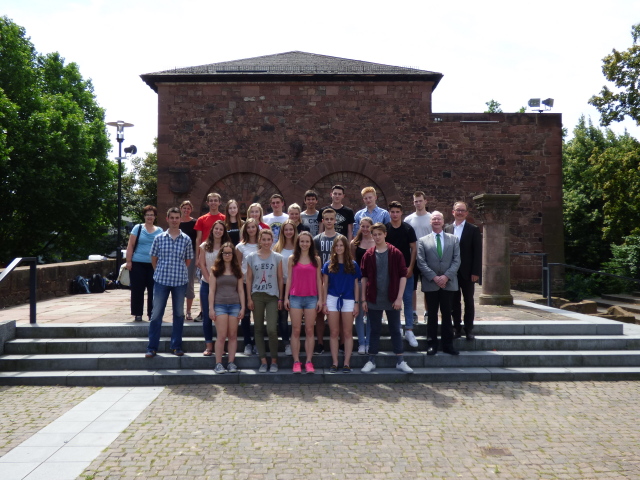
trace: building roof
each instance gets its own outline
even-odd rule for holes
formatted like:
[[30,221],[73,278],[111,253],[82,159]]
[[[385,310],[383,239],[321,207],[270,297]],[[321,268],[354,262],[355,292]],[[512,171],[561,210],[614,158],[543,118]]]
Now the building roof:
[[296,51],[282,53],[183,68],[178,68],[140,75],[142,80],[157,92],[157,83],[170,82],[220,82],[243,81],[292,81],[345,80],[371,81],[388,80],[400,81],[404,80],[433,81],[435,89],[443,74],[409,67],[402,67]]

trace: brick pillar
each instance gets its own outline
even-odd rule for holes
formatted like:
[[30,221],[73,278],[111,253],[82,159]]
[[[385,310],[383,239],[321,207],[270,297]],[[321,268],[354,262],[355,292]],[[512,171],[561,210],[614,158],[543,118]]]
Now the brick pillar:
[[473,198],[475,207],[478,211],[483,222],[482,286],[482,292],[479,298],[480,305],[513,305],[513,298],[510,292],[510,263],[509,226],[513,211],[520,199],[520,195],[514,194],[481,194]]

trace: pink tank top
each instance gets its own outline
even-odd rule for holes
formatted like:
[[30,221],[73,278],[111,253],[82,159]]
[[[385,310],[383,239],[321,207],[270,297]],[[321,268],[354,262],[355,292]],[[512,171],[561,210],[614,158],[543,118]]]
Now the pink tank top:
[[318,294],[316,281],[317,279],[317,270],[312,263],[304,265],[305,264],[298,263],[292,267],[292,278],[287,280],[291,282],[290,295],[297,296],[317,296]]

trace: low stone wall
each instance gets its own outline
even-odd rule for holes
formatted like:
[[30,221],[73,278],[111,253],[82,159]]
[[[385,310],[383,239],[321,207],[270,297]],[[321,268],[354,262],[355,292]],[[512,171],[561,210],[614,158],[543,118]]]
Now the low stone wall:
[[[70,294],[71,281],[78,275],[88,278],[96,273],[106,276],[109,272],[116,271],[115,259],[96,261],[83,261],[38,265],[36,270],[37,294],[37,301]],[[0,308],[29,303],[29,266],[16,268],[0,285]]]
[[0,323],[0,355],[4,354],[4,343],[15,338],[16,320],[7,320]]

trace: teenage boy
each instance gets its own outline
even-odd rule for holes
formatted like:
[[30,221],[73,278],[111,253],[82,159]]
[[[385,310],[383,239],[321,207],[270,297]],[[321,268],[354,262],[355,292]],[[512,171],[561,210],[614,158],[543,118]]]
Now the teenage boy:
[[309,190],[305,192],[304,202],[307,208],[305,211],[301,213],[301,223],[309,227],[311,234],[315,237],[319,232],[319,225],[322,219],[318,219],[318,212],[316,209],[318,198],[317,191]]
[[371,323],[371,336],[369,350],[369,359],[362,369],[362,373],[369,373],[376,369],[376,357],[379,351],[382,319],[382,313],[386,313],[388,321],[393,351],[396,355],[397,363],[395,368],[405,373],[413,373],[412,369],[408,366],[403,357],[403,344],[400,332],[400,311],[402,307],[402,299],[407,277],[407,270],[402,253],[392,245],[385,241],[386,233],[386,227],[380,223],[376,223],[371,228],[375,246],[367,251],[363,256],[361,263],[362,273],[362,286],[361,301],[363,310]]
[[292,203],[288,208],[288,213],[289,219],[295,224],[298,234],[304,231],[310,232],[310,228],[302,223],[301,222],[301,207],[296,203]]
[[[322,266],[329,261],[333,242],[338,234],[335,229],[336,213],[332,208],[326,208],[323,212],[322,223],[325,230],[314,237],[316,252],[320,257]],[[316,317],[316,330],[317,342],[314,353],[321,354],[324,352],[324,339],[325,323],[323,314],[319,313]]]
[[188,267],[194,256],[191,239],[179,229],[181,214],[177,207],[171,207],[167,213],[167,220],[169,228],[155,238],[150,251],[152,265],[154,269],[154,303],[149,328],[149,341],[145,358],[151,358],[156,355],[159,345],[162,320],[169,295],[171,292],[173,313],[173,324],[170,347],[174,355],[182,357],[182,335],[184,320],[184,302],[188,280]]
[[411,347],[415,348],[418,347],[418,343],[413,332],[413,326],[414,322],[413,313],[413,272],[416,261],[417,252],[416,247],[417,238],[413,227],[407,223],[402,221],[403,208],[399,201],[393,201],[389,203],[389,213],[392,221],[385,225],[387,230],[386,241],[397,248],[403,255],[407,267],[406,284],[402,298],[404,306],[405,326],[405,338]]
[[385,224],[390,222],[389,212],[377,206],[377,194],[375,188],[371,186],[369,186],[362,189],[361,194],[365,208],[358,211],[355,215],[353,230],[352,234],[355,236],[359,229],[359,223],[363,216],[370,217],[374,223],[380,223]]
[[287,214],[283,212],[284,202],[283,196],[279,194],[273,194],[270,199],[270,204],[273,212],[263,217],[263,219],[266,224],[270,226],[274,237],[273,242],[276,243],[279,237],[281,227],[285,220],[289,218]]
[[[416,211],[405,218],[405,222],[409,224],[413,227],[418,239],[431,233],[431,214],[427,211],[426,194],[422,191],[416,191],[413,195],[413,203]],[[414,269],[413,298],[413,316],[414,322],[418,322],[417,309],[417,290],[418,282],[421,278],[420,272],[416,264]],[[423,297],[424,305],[424,323],[426,323],[428,314],[427,310],[426,299]]]
[[[218,193],[212,192],[207,195],[207,203],[209,207],[209,212],[197,219],[194,229],[196,233],[195,262],[198,266],[198,258],[201,250],[199,247],[202,242],[206,241],[213,225],[218,220],[225,221],[225,215],[219,212],[219,208],[221,204],[221,197]],[[193,320],[197,322],[202,322],[202,312],[201,310],[197,317]]]
[[353,237],[354,213],[352,209],[343,205],[343,200],[345,196],[345,188],[341,185],[333,185],[331,194],[332,202],[329,206],[325,207],[319,211],[318,218],[320,233],[323,231],[322,218],[322,212],[328,208],[333,209],[336,213],[336,217],[335,228],[336,232],[347,237],[350,243]]

